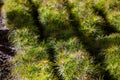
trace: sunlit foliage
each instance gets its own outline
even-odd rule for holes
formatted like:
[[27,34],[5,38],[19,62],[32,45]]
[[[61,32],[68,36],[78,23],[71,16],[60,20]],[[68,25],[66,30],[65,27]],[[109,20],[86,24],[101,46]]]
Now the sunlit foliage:
[[120,45],[120,33],[119,35],[120,29],[120,0],[5,0],[3,8],[5,10],[6,20],[5,25],[9,26],[11,30],[9,38],[13,43],[17,50],[17,54],[13,61],[14,61],[15,65],[15,69],[13,70],[13,74],[17,75],[18,80],[119,80],[120,70],[119,66],[120,62]]

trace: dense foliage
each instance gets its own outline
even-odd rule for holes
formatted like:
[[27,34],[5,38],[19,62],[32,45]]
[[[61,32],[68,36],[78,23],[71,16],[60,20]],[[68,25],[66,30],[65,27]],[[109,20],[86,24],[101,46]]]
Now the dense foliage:
[[17,50],[17,54],[14,60],[15,65],[15,69],[13,71],[13,75],[16,75],[18,80],[120,80],[120,32],[120,1],[118,0],[5,0],[3,8],[6,19],[5,24],[11,28],[10,35],[9,39],[13,42]]

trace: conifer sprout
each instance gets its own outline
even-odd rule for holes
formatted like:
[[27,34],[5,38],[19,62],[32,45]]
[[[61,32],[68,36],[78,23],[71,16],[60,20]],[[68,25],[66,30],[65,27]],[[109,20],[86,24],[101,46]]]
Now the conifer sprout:
[[9,40],[13,43],[17,51],[17,55],[13,58],[12,62],[13,62],[15,66],[12,71],[13,75],[16,75],[16,80],[119,80],[120,78],[120,58],[120,54],[119,56],[120,50],[120,0],[4,0],[4,6],[0,9],[4,10],[5,20],[5,25],[10,28]]

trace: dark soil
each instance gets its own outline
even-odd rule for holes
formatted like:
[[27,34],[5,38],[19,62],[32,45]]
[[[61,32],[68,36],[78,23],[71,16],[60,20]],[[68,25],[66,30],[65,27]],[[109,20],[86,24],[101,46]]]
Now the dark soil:
[[13,57],[14,56],[16,51],[15,50],[13,46],[9,40],[8,41],[8,37],[9,29],[3,26],[2,21],[3,19],[0,15],[0,80],[14,80],[12,79],[13,77],[11,74],[12,69],[13,65],[10,61]]

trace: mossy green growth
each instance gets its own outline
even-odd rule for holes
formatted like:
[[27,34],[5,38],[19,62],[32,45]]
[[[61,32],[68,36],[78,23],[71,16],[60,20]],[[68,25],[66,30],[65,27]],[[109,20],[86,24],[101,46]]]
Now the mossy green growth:
[[[119,0],[64,0],[57,0],[53,1],[53,0],[5,0],[3,8],[5,10],[6,18],[6,23],[11,29],[9,36],[9,38],[14,45],[17,50],[17,54],[13,60],[15,63],[15,68],[12,73],[18,75],[18,79],[25,80],[57,80],[61,79],[66,80],[108,80],[112,79],[113,80],[120,79],[119,74],[120,76],[119,63],[119,55],[120,35],[119,33],[120,29],[120,25],[119,21],[120,19],[119,4],[120,4]],[[39,22],[42,26],[44,31],[43,32],[44,36],[42,40],[38,40],[41,34],[39,34],[41,25],[34,23]],[[38,15],[33,15],[34,11],[33,6],[35,9]],[[106,74],[107,71],[110,74]],[[32,6],[30,2],[30,1],[32,2]],[[74,34],[77,32],[79,34]],[[68,2],[67,4],[66,6],[66,2]],[[115,30],[113,31],[113,27]]]
[[94,69],[92,67],[93,63],[92,65],[92,58],[91,60],[89,54],[85,51],[80,43],[78,43],[76,38],[73,39],[71,39],[66,42],[63,41],[57,42],[56,46],[55,44],[56,53],[57,51],[56,59],[56,63],[59,67],[58,68],[60,72],[59,74],[63,76],[64,78],[64,80],[74,80],[79,79],[81,80],[85,78],[88,79],[88,78],[92,79],[91,75],[92,76],[91,72],[92,73]]
[[28,13],[27,9],[28,11],[28,7],[25,6],[20,4],[21,3],[17,3],[20,1],[16,1],[12,0],[11,1],[7,0],[5,2],[6,5],[2,8],[6,10],[6,17],[7,21],[5,22],[10,26],[8,27],[16,28],[20,28],[24,26],[32,26],[33,24],[33,19],[30,13]]

